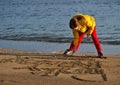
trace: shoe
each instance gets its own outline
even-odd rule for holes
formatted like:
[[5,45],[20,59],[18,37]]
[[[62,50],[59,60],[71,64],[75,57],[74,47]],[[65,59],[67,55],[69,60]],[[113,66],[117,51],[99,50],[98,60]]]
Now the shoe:
[[66,51],[65,49],[64,55],[69,55],[73,54],[73,51],[72,51],[68,49]]
[[103,57],[103,53],[102,52],[98,52],[98,57],[101,58]]

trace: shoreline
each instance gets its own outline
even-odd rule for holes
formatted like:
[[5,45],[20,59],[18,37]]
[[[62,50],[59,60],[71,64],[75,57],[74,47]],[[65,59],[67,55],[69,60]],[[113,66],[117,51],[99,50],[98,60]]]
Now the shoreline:
[[120,71],[119,73],[120,67],[120,55],[105,54],[105,56],[108,58],[104,59],[96,58],[96,54],[90,53],[83,54],[85,53],[78,53],[74,56],[73,57],[69,56],[64,56],[62,51],[60,52],[35,52],[19,50],[7,49],[0,48],[0,85],[74,85],[99,85],[119,85],[120,83]]
[[[68,48],[69,48],[70,43],[57,43],[45,42],[29,41],[20,41],[4,40],[0,40],[0,48],[12,49],[19,50],[29,51],[38,52],[53,52],[64,51]],[[106,54],[120,54],[120,45],[110,45],[102,44],[103,49],[103,53]],[[81,46],[77,52],[80,53],[97,53],[95,47],[93,43],[81,43]]]

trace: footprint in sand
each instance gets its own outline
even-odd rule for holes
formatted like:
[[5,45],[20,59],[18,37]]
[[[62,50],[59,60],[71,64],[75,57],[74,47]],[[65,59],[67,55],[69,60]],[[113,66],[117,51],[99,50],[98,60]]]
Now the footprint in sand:
[[0,80],[0,85],[14,85],[18,84],[18,82],[14,80]]

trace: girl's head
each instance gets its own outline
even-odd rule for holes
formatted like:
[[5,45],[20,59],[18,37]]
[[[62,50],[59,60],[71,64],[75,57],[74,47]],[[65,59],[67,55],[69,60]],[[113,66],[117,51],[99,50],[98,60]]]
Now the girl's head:
[[76,16],[78,17],[74,17],[70,20],[69,25],[69,27],[72,29],[74,29],[78,27],[79,27],[80,24],[79,21],[82,20],[82,16]]
[[72,18],[69,23],[69,27],[72,29],[76,28],[77,26],[76,20],[73,18]]

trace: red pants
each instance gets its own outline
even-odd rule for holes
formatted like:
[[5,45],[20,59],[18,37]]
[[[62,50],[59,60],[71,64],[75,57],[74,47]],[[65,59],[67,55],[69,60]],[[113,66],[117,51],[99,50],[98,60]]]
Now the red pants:
[[[97,36],[96,28],[95,26],[93,33],[91,35],[95,46],[97,50],[97,52],[102,52],[102,50],[99,40]],[[81,42],[84,37],[85,33],[79,33],[78,43],[76,47],[76,49],[75,48],[74,43],[73,45],[73,41],[72,41],[69,49],[71,50],[75,50],[73,49],[77,50],[78,50],[79,47]]]

